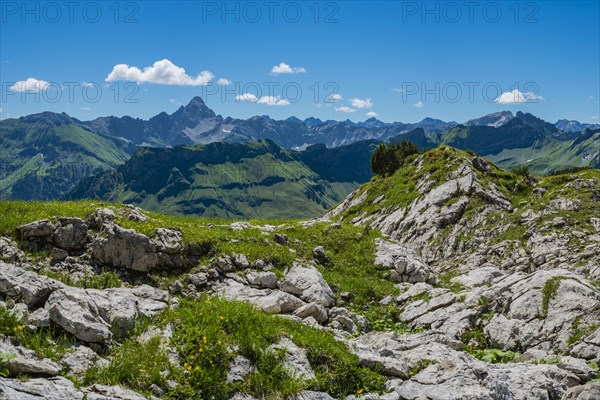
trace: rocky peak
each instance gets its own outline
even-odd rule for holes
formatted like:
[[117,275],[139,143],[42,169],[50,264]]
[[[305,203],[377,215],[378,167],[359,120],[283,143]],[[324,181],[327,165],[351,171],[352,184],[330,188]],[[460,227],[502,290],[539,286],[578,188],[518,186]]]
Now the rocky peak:
[[181,106],[176,112],[171,115],[171,118],[178,123],[187,127],[195,127],[202,119],[215,118],[216,114],[204,102],[200,96],[196,96],[185,106]]

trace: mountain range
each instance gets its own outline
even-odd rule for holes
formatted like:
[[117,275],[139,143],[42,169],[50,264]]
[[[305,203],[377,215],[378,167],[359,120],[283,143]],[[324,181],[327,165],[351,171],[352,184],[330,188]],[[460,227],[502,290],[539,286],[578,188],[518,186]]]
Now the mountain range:
[[[410,140],[421,150],[444,144],[461,149],[470,149],[507,169],[526,164],[532,173],[543,174],[564,168],[600,165],[600,126],[562,120],[552,124],[527,113],[502,111],[460,123],[427,118],[417,123],[385,122],[372,118],[362,122],[322,120],[317,118],[274,120],[267,116],[238,119],[216,115],[200,97],[196,97],[170,115],[163,112],[147,120],[130,117],[101,117],[91,121],[81,121],[68,115],[48,112],[0,121],[0,199],[57,199],[68,194],[71,198],[92,197],[139,204],[146,208],[175,213],[201,213],[210,215],[259,216],[278,215],[277,198],[286,199],[287,204],[298,204],[289,211],[300,217],[318,215],[371,177],[369,157],[377,143]],[[246,173],[261,164],[274,166],[268,175],[258,176]],[[230,169],[241,171],[236,177],[231,177]],[[221,158],[211,158],[215,151]],[[211,179],[198,180],[207,174]],[[232,151],[238,156],[228,157]]]

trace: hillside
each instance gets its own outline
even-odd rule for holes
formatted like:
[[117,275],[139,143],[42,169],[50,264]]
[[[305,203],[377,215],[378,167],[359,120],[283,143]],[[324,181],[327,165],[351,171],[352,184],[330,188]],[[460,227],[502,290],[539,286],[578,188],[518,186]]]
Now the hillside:
[[312,217],[320,215],[338,202],[358,185],[371,177],[369,158],[375,142],[360,142],[350,146],[327,150],[326,146],[313,146],[302,152],[285,150],[269,140],[252,142],[227,144],[217,143],[201,146],[179,146],[170,149],[140,148],[133,157],[115,171],[102,174],[85,180],[66,196],[71,199],[91,198],[132,204],[151,210],[173,214],[200,215],[215,217],[255,218]]
[[[570,167],[599,167],[600,151],[599,129],[573,133],[560,131],[555,125],[546,122],[530,114],[518,112],[514,118],[503,113],[491,114],[474,122],[470,121],[465,125],[458,125],[440,135],[439,143],[465,150],[469,149],[496,163],[501,167],[510,169],[526,164],[532,172],[539,175],[544,175],[554,171]],[[475,125],[479,123],[484,125]]]
[[112,169],[129,158],[133,148],[128,142],[115,138],[96,134],[81,128],[66,114],[45,113],[16,119],[0,120],[0,160],[2,160],[0,180],[0,198],[8,198],[28,200],[37,199],[55,199],[69,190],[82,179],[99,172]]
[[506,269],[529,270],[558,267],[574,270],[598,269],[598,234],[600,207],[600,170],[588,169],[577,173],[553,175],[537,179],[509,173],[473,154],[444,146],[413,158],[389,178],[377,176],[349,196],[343,203],[326,215],[331,218],[379,229],[384,233],[410,247],[427,261],[442,271],[459,267],[463,270],[469,270],[490,261]]
[[[536,393],[541,398],[568,400],[596,398],[600,391],[598,383],[600,344],[600,171],[590,169],[533,179],[506,172],[472,153],[443,147],[410,157],[393,176],[373,178],[324,217],[307,221],[273,220],[237,221],[163,215],[128,206],[98,202],[0,203],[0,375],[0,394],[10,398],[87,399],[201,398],[230,399],[250,398],[415,400],[420,399],[525,399]],[[274,144],[264,141],[250,144],[257,155]],[[280,149],[279,159],[292,158],[293,153]]]

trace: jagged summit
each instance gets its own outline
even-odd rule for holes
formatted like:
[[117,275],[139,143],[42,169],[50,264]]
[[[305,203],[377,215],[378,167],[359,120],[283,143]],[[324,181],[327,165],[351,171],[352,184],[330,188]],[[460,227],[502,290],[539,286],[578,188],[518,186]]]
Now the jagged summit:
[[499,112],[491,113],[481,117],[467,121],[463,124],[466,125],[489,126],[497,128],[505,124],[514,117],[513,113],[510,111],[503,111]]
[[196,96],[185,106],[182,106],[172,114],[172,118],[178,120],[187,127],[192,127],[199,123],[203,119],[216,117],[216,114],[205,103],[201,97]]

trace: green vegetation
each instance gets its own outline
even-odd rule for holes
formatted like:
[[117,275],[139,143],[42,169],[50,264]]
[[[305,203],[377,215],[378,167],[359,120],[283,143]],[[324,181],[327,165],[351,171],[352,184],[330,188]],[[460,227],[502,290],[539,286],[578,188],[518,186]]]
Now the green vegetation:
[[5,378],[9,376],[9,370],[5,367],[2,365],[17,357],[13,354],[9,353],[0,353],[0,377],[5,377]]
[[[279,398],[291,395],[305,388],[318,388],[338,398],[361,391],[382,391],[385,380],[377,371],[360,366],[357,357],[351,354],[342,342],[337,341],[330,333],[288,320],[267,315],[248,304],[204,295],[200,299],[182,302],[179,308],[165,311],[154,320],[160,327],[173,321],[173,336],[169,345],[177,351],[184,368],[175,368],[169,365],[167,354],[159,347],[159,337],[142,344],[134,338],[127,340],[122,346],[111,351],[113,359],[108,367],[91,371],[86,377],[85,383],[98,382],[109,384],[120,384],[148,393],[150,384],[156,384],[165,390],[167,399],[190,398],[203,398],[226,399],[238,390],[257,397]],[[310,363],[316,375],[316,379],[305,386],[285,367],[285,353],[268,349],[285,337],[293,341],[295,345],[305,349]],[[238,355],[245,357],[254,363],[255,369],[243,382],[227,383],[226,377],[230,361]],[[176,377],[179,385],[171,390],[165,385],[165,381]]]
[[81,182],[66,198],[73,199],[94,198],[132,204],[146,209],[174,215],[192,215],[210,217],[241,218],[306,218],[320,216],[340,201],[360,183],[367,181],[371,176],[367,162],[374,144],[367,142],[336,149],[328,149],[323,146],[311,147],[307,153],[283,149],[270,140],[260,140],[255,142],[233,143],[214,143],[196,146],[178,146],[174,148],[140,148],[133,157],[115,171],[94,176]]
[[372,329],[376,331],[393,331],[400,334],[409,333],[414,333],[423,331],[425,329],[413,329],[408,327],[405,323],[400,320],[400,312],[398,307],[394,304],[389,304],[384,306],[372,307],[365,312],[365,316],[369,319]]
[[519,353],[497,349],[484,349],[482,350],[475,350],[472,354],[474,357],[482,361],[490,363],[504,363],[513,362],[517,360]]
[[32,331],[25,329],[21,321],[9,310],[0,306],[0,335],[4,335],[12,337],[19,344],[34,351],[40,355],[51,359],[57,362],[75,343],[75,339],[71,336],[60,331],[54,326],[47,328]]
[[585,326],[581,326],[580,317],[577,317],[572,324],[572,328],[573,332],[569,338],[567,344],[571,345],[581,341],[582,339],[590,334],[600,327],[600,324],[590,324]]
[[409,377],[412,377],[416,375],[429,366],[433,364],[437,363],[437,361],[428,359],[420,359],[417,363],[410,368],[409,373]]
[[0,198],[17,198],[26,200],[39,199],[56,199],[69,190],[82,179],[96,173],[114,168],[127,160],[132,150],[129,143],[117,138],[113,138],[88,131],[76,125],[69,117],[56,114],[57,121],[47,118],[7,119],[0,121],[0,130],[2,134],[0,141],[0,160],[11,160],[3,165],[6,174],[0,177]]
[[95,367],[87,371],[82,384],[103,383],[116,385],[120,384],[132,389],[148,393],[151,384],[164,385],[165,375],[172,379],[177,376],[177,370],[169,360],[168,356],[161,345],[159,337],[155,337],[145,343],[141,343],[134,339],[130,339],[114,349],[111,353],[112,358],[110,364],[105,368]]
[[87,289],[101,289],[121,287],[122,283],[117,273],[110,271],[103,271],[99,274],[84,275],[83,279],[79,280],[74,279],[68,272],[59,273],[49,270],[41,271],[41,273],[51,278],[59,281],[67,285]]
[[530,176],[530,172],[528,166],[526,165],[522,165],[511,170],[511,171],[513,174],[525,177],[529,177]]
[[452,292],[457,293],[461,292],[465,288],[462,284],[458,282],[452,282],[453,278],[460,275],[458,271],[453,271],[442,274],[439,278],[440,286],[451,290]]
[[410,142],[404,140],[395,144],[381,144],[376,148],[371,157],[371,166],[372,170],[375,174],[384,176],[393,174],[397,170],[401,168],[407,158],[411,155],[418,154],[418,150],[416,146]]
[[540,316],[540,319],[545,319],[548,314],[548,310],[550,301],[554,299],[560,286],[560,282],[563,280],[569,279],[571,278],[560,276],[556,276],[547,280],[542,290],[542,308]]

